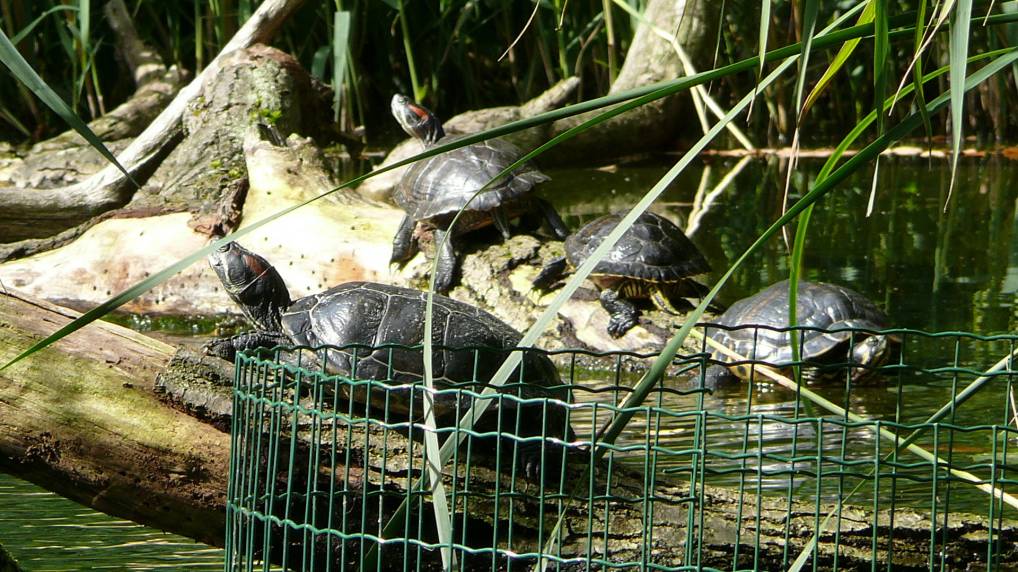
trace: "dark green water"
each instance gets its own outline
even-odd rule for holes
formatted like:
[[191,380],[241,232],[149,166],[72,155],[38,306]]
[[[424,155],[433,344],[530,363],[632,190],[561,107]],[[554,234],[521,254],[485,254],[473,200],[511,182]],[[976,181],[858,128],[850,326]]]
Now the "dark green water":
[[[998,159],[964,161],[950,202],[944,211],[951,179],[945,163],[914,159],[882,160],[872,216],[866,217],[873,173],[859,173],[826,197],[815,209],[809,230],[804,277],[848,286],[870,297],[887,311],[894,326],[931,332],[954,331],[996,334],[1015,333],[1018,266],[1016,163]],[[877,458],[891,449],[887,441],[878,442],[869,429],[826,426],[819,436],[815,425],[775,421],[765,416],[806,417],[829,415],[816,407],[797,408],[793,392],[765,384],[753,390],[743,387],[704,396],[703,409],[731,416],[762,415],[747,421],[711,420],[706,444],[728,454],[749,454],[750,460],[713,459],[709,464],[729,475],[707,475],[708,484],[739,485],[777,491],[806,487],[806,499],[815,495],[815,479],[789,477],[791,465],[779,458],[823,448],[826,454],[836,456],[844,443],[847,458]],[[848,399],[854,412],[880,420],[919,424],[951,399],[952,395],[1014,348],[1008,341],[909,337],[902,362],[918,369],[885,378],[886,385],[853,389]],[[750,162],[724,191],[716,196],[691,237],[713,264],[715,279],[781,214],[784,162]],[[632,204],[668,167],[644,166],[616,171],[554,172],[551,198],[574,226],[600,216],[599,197],[614,210]],[[1011,452],[1005,456],[1004,435],[988,426],[1014,424],[1004,413],[1009,379],[1000,376],[948,418],[962,425],[987,425],[973,432],[942,432],[938,437],[941,448],[951,441],[952,462],[962,465],[991,462],[995,443],[998,463],[1014,464],[1016,435],[1010,435]],[[891,479],[883,479],[879,494],[883,503],[893,496],[900,503],[927,509],[935,498],[938,508],[987,514],[989,497],[966,486],[940,487],[935,495],[928,483],[899,479],[891,490]],[[658,469],[689,467],[689,457],[675,453],[695,446],[692,418],[658,420],[648,415],[631,423],[628,444],[654,443],[667,450],[653,459]],[[727,304],[788,276],[788,248],[778,235],[747,260],[720,294]],[[689,220],[694,190],[701,186],[701,171],[684,174],[662,197],[659,211],[682,223]],[[697,396],[661,395],[659,404],[673,411],[697,410]],[[718,161],[703,186],[709,192],[736,161]],[[831,501],[844,483],[835,478],[821,483],[822,497]],[[817,390],[839,405],[846,401],[842,386]],[[801,177],[793,180],[792,202],[808,181]],[[803,161],[800,171],[814,174],[822,163]],[[865,489],[853,502],[869,502],[875,492]],[[689,379],[669,379],[673,388],[689,387]],[[950,366],[969,371],[933,373],[928,370]],[[638,377],[631,374],[620,381],[631,386]],[[916,457],[903,453],[902,460],[915,463]],[[932,436],[919,442],[932,449]],[[646,460],[639,454],[632,461],[642,465]],[[761,478],[755,471],[771,472]]]
[[[862,292],[886,309],[895,325],[929,331],[960,330],[987,334],[1015,331],[1018,284],[1018,242],[1015,238],[1018,163],[992,159],[963,161],[949,209],[943,213],[950,178],[944,161],[883,159],[872,217],[865,216],[872,181],[870,172],[853,177],[825,198],[814,213],[806,256],[806,278],[840,283]],[[98,514],[0,474],[0,539],[29,570],[126,569],[212,569],[221,566],[221,553],[166,534]],[[692,237],[714,266],[716,278],[780,213],[785,178],[777,160],[749,163],[713,201]],[[616,171],[545,169],[553,178],[544,191],[572,227],[631,204],[667,170],[668,164],[621,165]],[[759,423],[721,422],[711,426],[710,445],[732,451],[790,452],[792,439],[816,444],[816,432],[801,425],[797,435],[788,425],[761,419]],[[906,349],[907,362],[929,367],[957,363],[975,370],[985,369],[1008,351],[1007,343],[948,340],[920,341]],[[721,294],[727,304],[788,275],[787,248],[777,237],[748,260]],[[902,374],[902,421],[921,421],[948,399],[956,383],[963,384],[973,376]],[[780,389],[764,388],[753,391],[735,390],[704,397],[704,408],[733,415],[751,412],[793,417],[796,410],[792,394]],[[678,450],[694,443],[690,420],[661,421],[648,418],[634,422],[631,443],[639,443],[649,434],[663,447]],[[680,222],[687,222],[704,169],[698,166],[682,176],[663,196],[657,210]],[[1002,423],[1005,379],[959,409],[957,420]],[[896,386],[869,388],[852,393],[853,410],[873,417],[895,419]],[[987,432],[954,435],[957,460],[986,460],[994,440]],[[825,451],[847,440],[861,454],[871,454],[877,445],[868,431],[827,429],[822,436]],[[986,495],[953,489],[951,507],[985,512]],[[737,162],[713,160],[703,188],[710,191]],[[921,506],[926,498],[925,488],[902,486],[893,492],[905,502]],[[678,411],[694,408],[697,397],[667,394],[661,404]],[[790,482],[786,474],[762,479],[761,488],[785,490]],[[683,457],[660,455],[658,469],[683,467]],[[821,163],[807,160],[799,166],[802,173],[816,173]],[[804,175],[794,179],[792,199],[808,182]],[[733,485],[735,477],[712,477],[708,482]],[[603,372],[591,370],[581,375],[603,381]],[[622,382],[632,383],[636,376],[623,376]],[[830,390],[827,395],[837,401],[838,391]],[[821,412],[800,410],[800,417]],[[825,485],[825,496],[836,493]]]

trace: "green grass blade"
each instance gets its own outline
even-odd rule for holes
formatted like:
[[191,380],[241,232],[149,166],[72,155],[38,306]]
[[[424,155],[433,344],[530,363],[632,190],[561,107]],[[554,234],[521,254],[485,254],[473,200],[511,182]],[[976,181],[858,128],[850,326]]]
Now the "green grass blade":
[[123,172],[128,179],[137,187],[139,186],[127,169],[122,166],[101,140],[45,82],[26,61],[4,32],[0,29],[0,59],[16,78],[76,131],[110,162]]
[[802,100],[802,95],[805,83],[806,73],[808,67],[818,10],[818,0],[806,0],[803,15],[803,25],[800,55],[798,65],[798,75],[794,93],[794,99],[796,107],[797,117],[797,129],[801,118],[800,107]]
[[922,49],[923,38],[925,34],[925,24],[927,0],[920,0],[916,18],[914,41],[914,50],[913,83],[916,106],[922,114],[924,131],[926,136],[927,148],[932,150],[933,142],[932,138],[933,134],[932,125],[926,107],[926,101],[923,86]]
[[26,37],[48,16],[59,11],[77,11],[78,7],[67,5],[58,5],[53,7],[52,7],[41,14],[26,26],[11,39],[12,44],[17,45]]
[[332,50],[334,56],[333,61],[334,119],[338,121],[343,104],[342,99],[344,80],[346,73],[348,57],[348,45],[350,34],[351,15],[349,11],[337,11],[334,15],[334,24]]
[[952,155],[951,164],[951,178],[948,195],[945,201],[945,210],[951,198],[957,177],[957,166],[962,144],[963,113],[967,57],[972,7],[972,0],[958,0],[954,13],[949,38],[949,59],[951,67],[950,78]]
[[[764,67],[766,60],[765,56],[769,31],[770,9],[770,4],[771,0],[761,0],[760,14],[760,18],[758,30],[758,67],[756,75],[757,79],[757,83],[754,89],[754,95],[758,92],[760,79],[763,75]],[[752,115],[752,105],[748,114]]]
[[[886,72],[889,49],[889,35],[887,5],[887,0],[873,0],[874,8],[874,54],[873,58],[874,74],[874,99],[873,108],[878,110],[882,109],[882,105],[886,97]],[[877,119],[877,135],[883,134],[884,125],[883,114],[879,113]]]
[[324,81],[326,68],[332,49],[331,45],[323,45],[317,49],[312,57],[312,60],[310,68],[311,75],[317,79]]
[[409,24],[404,6],[404,0],[396,0],[396,4],[398,8],[401,30],[408,70],[410,77],[415,102],[420,103],[426,94],[426,88],[420,85],[414,60],[412,45],[412,40],[410,35]]
[[[815,102],[825,90],[835,76],[852,54],[862,38],[857,38],[845,42],[806,99],[799,116],[805,116]],[[857,26],[868,24],[874,20],[874,0],[870,0],[866,4],[856,23]]]

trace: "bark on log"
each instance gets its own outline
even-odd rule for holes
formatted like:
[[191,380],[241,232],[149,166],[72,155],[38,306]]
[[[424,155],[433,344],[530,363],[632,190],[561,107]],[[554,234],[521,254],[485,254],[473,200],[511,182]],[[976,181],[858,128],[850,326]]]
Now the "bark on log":
[[[337,284],[355,280],[372,280],[400,285],[423,286],[430,267],[428,256],[417,256],[402,272],[392,273],[388,265],[392,239],[403,213],[394,207],[367,199],[352,191],[339,191],[250,233],[239,241],[277,265],[294,298],[315,293]],[[205,245],[207,237],[195,230],[189,213],[158,214],[139,218],[111,218],[94,225],[75,241],[56,250],[0,265],[0,283],[77,308],[93,306]],[[561,244],[523,234],[503,243],[492,236],[460,241],[463,253],[462,276],[451,296],[489,310],[518,329],[526,329],[555,293],[539,297],[529,286],[544,262],[562,253]],[[291,137],[283,148],[261,140],[257,129],[251,129],[244,148],[249,184],[240,218],[242,227],[292,205],[302,203],[336,186],[315,146],[310,140]],[[606,334],[608,316],[590,290],[568,302],[539,345],[546,348],[587,347],[602,351],[621,349],[648,352],[659,350],[677,318],[652,309],[644,312],[642,323],[617,341]],[[201,314],[238,313],[234,303],[220,290],[218,280],[204,263],[188,269],[125,306],[127,311],[175,314]]]
[[[134,194],[134,187],[118,169],[112,166],[107,166],[86,179],[64,187],[35,189],[31,192],[15,188],[0,188],[0,211],[3,215],[0,227],[11,229],[5,233],[7,240],[45,236],[78,224],[104,212],[125,205]],[[267,40],[291,12],[300,4],[300,0],[266,0],[257,10],[206,69],[188,85],[179,91],[171,103],[150,123],[144,132],[118,153],[118,161],[136,177],[145,180],[146,170],[153,168],[179,138],[182,117],[188,106],[199,93],[203,84],[220,72],[223,58],[233,52]]]
[[[223,382],[232,378],[227,364],[181,352],[171,361],[171,347],[117,326],[98,323],[0,373],[0,467],[95,508],[216,544],[222,543],[229,437],[209,425],[187,416],[156,396],[154,380],[159,373],[165,397],[201,405],[190,410],[224,424],[230,390]],[[686,538],[703,538],[695,549],[702,565],[730,568],[737,530],[741,539],[739,566],[751,565],[754,552],[762,569],[779,569],[785,553],[785,527],[793,531],[787,542],[792,555],[801,549],[814,527],[814,505],[770,497],[758,498],[714,487],[699,489],[692,496],[686,483],[659,478],[654,482],[653,534],[646,532],[646,480],[642,474],[615,461],[609,485],[607,464],[598,465],[595,494],[609,494],[615,499],[587,504],[585,491],[571,489],[581,478],[586,455],[578,451],[564,480],[574,500],[561,500],[566,514],[562,551],[564,557],[603,556],[613,562],[640,561],[645,546],[651,562],[672,566],[683,565]],[[495,473],[493,460],[475,446],[470,472],[469,508],[455,522],[484,538],[479,546],[488,546],[494,526],[504,535],[512,525],[512,549],[520,553],[538,549],[538,532],[548,533],[558,515],[559,500],[540,506],[535,499],[539,487]],[[344,523],[361,523],[360,506],[379,507],[378,495],[362,506],[360,491],[383,492],[397,498],[404,496],[407,477],[421,474],[420,443],[412,445],[399,431],[352,429],[348,440],[338,426],[337,467],[314,473],[325,482],[350,475]],[[16,348],[68,321],[73,313],[51,305],[6,294],[0,296],[0,359],[9,359]],[[877,558],[885,562],[891,548],[897,569],[923,569],[930,552],[930,522],[926,516],[901,507],[894,512],[893,542],[888,531],[890,513],[879,514]],[[987,532],[985,518],[953,513],[948,524],[938,523],[936,554],[943,554],[949,567],[984,566]],[[873,515],[868,508],[848,506],[841,517],[839,564],[845,569],[869,569]],[[1018,564],[1018,524],[1007,518],[994,527],[1002,570]],[[830,566],[836,548],[833,530],[828,529],[819,539],[820,568]],[[687,537],[687,510],[702,510],[702,529]],[[517,494],[501,496],[499,511],[495,512],[495,488]],[[462,491],[465,465],[458,465],[458,486]],[[446,484],[453,487],[452,468],[446,467]],[[744,513],[739,521],[734,508],[741,499]],[[593,523],[594,539],[588,542],[587,529]],[[465,495],[452,508],[462,512]],[[759,537],[758,553],[750,546]],[[505,520],[511,503],[513,519]]]

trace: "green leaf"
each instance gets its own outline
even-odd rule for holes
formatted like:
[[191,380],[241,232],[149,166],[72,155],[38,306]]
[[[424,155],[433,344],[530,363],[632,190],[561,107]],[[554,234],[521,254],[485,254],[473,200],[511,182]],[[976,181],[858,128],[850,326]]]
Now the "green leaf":
[[343,84],[346,73],[348,53],[348,44],[350,33],[351,13],[347,11],[337,11],[334,15],[334,23],[332,49],[334,55],[333,64],[334,114],[336,120],[338,120],[342,105]]
[[130,173],[118,162],[116,158],[103,143],[58,95],[50,88],[21,55],[17,49],[4,32],[0,29],[0,59],[16,78],[20,81],[108,160],[124,173],[127,178],[137,187],[139,186]]
[[62,5],[58,5],[47,10],[37,17],[11,39],[12,44],[17,45],[34,30],[36,26],[42,22],[46,17],[53,13],[60,11],[76,11],[79,9],[74,6]]
[[913,84],[915,95],[916,106],[922,114],[923,124],[927,142],[927,148],[932,149],[933,143],[932,138],[933,134],[931,121],[926,108],[926,101],[923,87],[922,50],[922,45],[925,32],[925,21],[927,4],[927,0],[921,0],[917,11],[914,41],[914,47]]
[[[887,0],[872,0],[875,7],[874,14],[874,57],[873,61],[874,71],[874,99],[873,108],[880,111],[886,96],[886,72],[889,49],[889,36],[887,6]],[[884,125],[883,113],[877,113],[877,131],[878,135],[883,133]]]
[[951,170],[951,180],[947,199],[945,201],[945,210],[950,200],[956,180],[958,160],[961,152],[963,123],[963,107],[964,103],[966,68],[972,5],[971,0],[958,0],[952,20],[952,25],[949,38],[950,83],[952,151]]
[[[809,110],[830,83],[833,78],[852,54],[862,38],[855,38],[844,43],[827,69],[807,97],[800,113],[800,117],[805,116]],[[874,0],[869,0],[859,17],[856,24],[858,26],[867,24],[873,20],[875,7]]]

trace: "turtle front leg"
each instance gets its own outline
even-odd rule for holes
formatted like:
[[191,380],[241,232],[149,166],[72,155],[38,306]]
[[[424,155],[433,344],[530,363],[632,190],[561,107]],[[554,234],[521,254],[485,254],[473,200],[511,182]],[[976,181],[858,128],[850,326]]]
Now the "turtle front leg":
[[681,296],[661,285],[656,285],[650,292],[650,299],[656,308],[666,313],[673,315],[681,315],[684,313],[678,309],[681,306],[688,310],[692,305]]
[[638,323],[638,312],[633,303],[621,297],[617,289],[607,288],[601,291],[600,298],[600,303],[610,315],[610,319],[607,328],[608,333],[614,338],[619,338]]
[[452,237],[448,231],[440,230],[436,229],[434,233],[434,240],[436,249],[437,265],[435,277],[435,292],[444,293],[451,289],[454,277],[457,267],[457,260],[455,250],[452,241]]
[[559,240],[565,240],[569,234],[569,230],[553,206],[545,200],[535,196],[533,203],[541,214],[544,220],[545,227],[553,236]]
[[218,357],[233,362],[238,351],[247,351],[259,348],[268,348],[289,343],[288,338],[280,332],[271,332],[255,330],[238,334],[230,337],[212,340],[203,345],[203,352],[207,355]]
[[418,251],[418,245],[414,233],[417,222],[408,215],[405,215],[402,220],[398,228],[393,240],[392,254],[390,260],[390,265],[397,265],[398,268],[402,268]]
[[504,240],[509,240],[511,237],[511,229],[509,221],[504,208],[502,207],[496,207],[492,212],[494,224],[502,236]]

